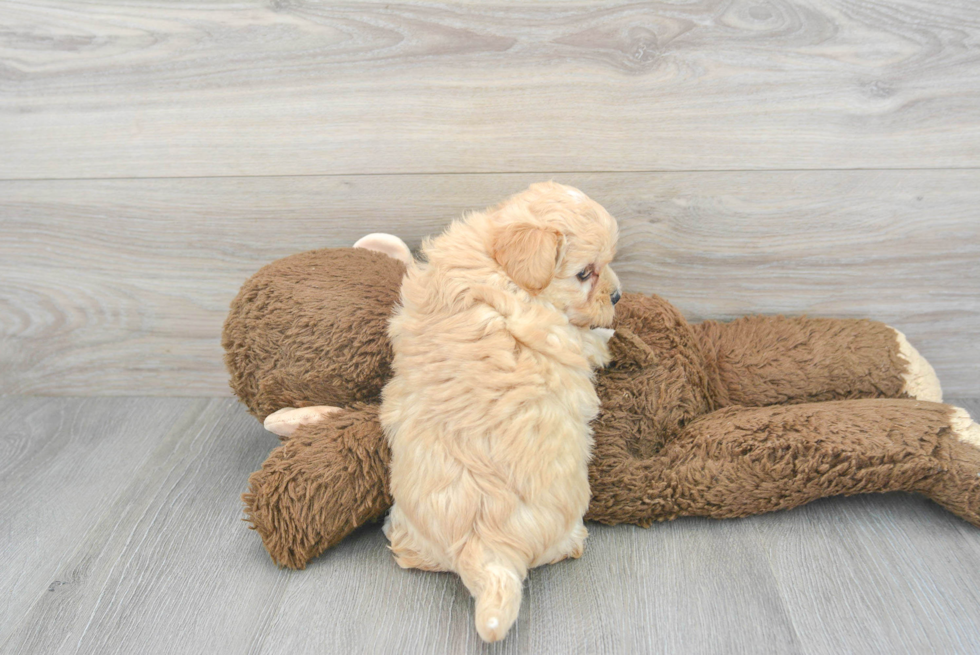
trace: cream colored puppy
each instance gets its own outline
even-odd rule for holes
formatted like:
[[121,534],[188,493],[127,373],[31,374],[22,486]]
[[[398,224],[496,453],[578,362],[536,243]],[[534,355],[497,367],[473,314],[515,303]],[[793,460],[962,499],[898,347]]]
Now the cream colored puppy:
[[394,503],[384,527],[397,563],[402,567],[457,572],[476,600],[476,627],[483,640],[503,639],[518,614],[527,568],[582,555],[587,532],[582,520],[590,498],[587,469],[592,446],[591,422],[600,405],[593,383],[593,368],[607,362],[608,328],[613,318],[613,306],[620,296],[618,279],[610,267],[617,238],[616,220],[578,189],[542,182],[490,209],[454,222],[442,235],[423,244],[423,263],[410,265],[401,289],[401,303],[388,328],[394,350],[393,377],[384,389],[381,420],[391,447],[391,487]]

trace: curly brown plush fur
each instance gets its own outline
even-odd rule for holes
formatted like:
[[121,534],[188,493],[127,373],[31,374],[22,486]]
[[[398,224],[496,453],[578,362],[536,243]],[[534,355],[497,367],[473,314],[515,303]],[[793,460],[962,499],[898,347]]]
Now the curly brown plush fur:
[[282,407],[326,404],[344,406],[357,401],[376,401],[390,373],[392,353],[387,336],[387,323],[399,294],[399,282],[406,267],[399,261],[369,250],[347,248],[306,252],[287,257],[261,269],[245,285],[233,302],[222,340],[233,391],[259,420]]
[[[895,330],[874,321],[751,317],[725,324],[710,322],[690,326],[674,307],[660,297],[626,294],[617,306],[616,334],[610,343],[615,361],[596,378],[603,409],[594,426],[595,448],[590,470],[591,502],[586,519],[612,524],[626,522],[644,525],[685,515],[727,518],[789,508],[829,495],[903,490],[921,493],[980,527],[980,440],[954,428],[953,407],[904,397],[909,363],[901,354]],[[226,322],[223,342],[233,390],[259,420],[282,407],[332,405],[346,408],[319,423],[299,427],[250,478],[245,511],[276,563],[298,569],[363,523],[381,518],[392,502],[387,489],[388,450],[377,417],[380,391],[389,374],[391,354],[385,335],[386,322],[395,303],[404,266],[390,257],[366,250],[338,249],[302,253],[268,265],[244,285]]]

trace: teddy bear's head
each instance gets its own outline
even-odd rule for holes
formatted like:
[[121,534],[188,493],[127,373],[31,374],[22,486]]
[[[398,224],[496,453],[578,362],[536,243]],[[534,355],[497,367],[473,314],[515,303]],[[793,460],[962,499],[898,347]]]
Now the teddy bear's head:
[[398,297],[405,266],[402,262],[379,252],[357,248],[337,248],[304,252],[281,259],[262,268],[246,282],[233,302],[224,328],[222,341],[232,389],[259,421],[280,408],[316,405],[344,406],[354,402],[376,400],[389,376],[392,354],[387,335],[387,324]]

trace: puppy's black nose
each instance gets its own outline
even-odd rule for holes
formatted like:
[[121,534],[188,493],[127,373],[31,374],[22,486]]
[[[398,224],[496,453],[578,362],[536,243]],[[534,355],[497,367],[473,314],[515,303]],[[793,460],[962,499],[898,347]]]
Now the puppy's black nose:
[[619,290],[616,290],[611,296],[611,301],[614,306],[621,298],[621,294]]

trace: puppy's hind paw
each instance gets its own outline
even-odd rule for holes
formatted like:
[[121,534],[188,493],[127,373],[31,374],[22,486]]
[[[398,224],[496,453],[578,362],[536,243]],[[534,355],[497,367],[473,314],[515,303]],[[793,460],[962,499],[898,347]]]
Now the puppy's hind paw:
[[342,411],[341,408],[329,406],[312,406],[300,408],[283,408],[267,416],[263,424],[265,429],[281,437],[289,437],[302,425],[320,422],[332,414]]

